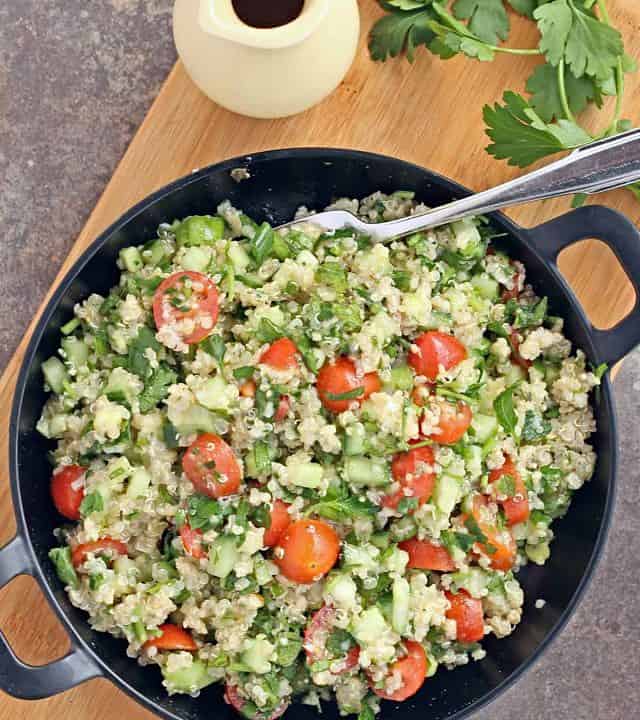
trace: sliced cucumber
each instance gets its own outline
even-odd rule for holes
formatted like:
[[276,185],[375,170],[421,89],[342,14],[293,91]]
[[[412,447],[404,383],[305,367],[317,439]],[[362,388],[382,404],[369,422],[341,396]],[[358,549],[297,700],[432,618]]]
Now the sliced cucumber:
[[448,516],[450,515],[459,499],[460,491],[460,485],[458,479],[448,474],[443,473],[438,476],[433,492],[432,501],[441,512]]
[[364,427],[360,422],[347,427],[345,430],[344,441],[344,454],[350,456],[362,455],[365,450],[365,446],[366,432]]
[[311,462],[305,463],[298,463],[287,465],[288,474],[288,478],[291,483],[299,487],[309,488],[313,489],[319,487],[324,474],[324,469],[320,464]]
[[291,257],[291,251],[285,239],[278,233],[273,233],[273,245],[272,252],[275,257],[282,261],[287,258]]
[[143,250],[142,257],[145,262],[150,265],[156,266],[164,259],[166,252],[165,245],[161,239],[157,239]]
[[483,444],[497,433],[499,427],[497,418],[494,416],[481,413],[475,413],[471,423],[471,427],[474,433],[473,437],[476,442]]
[[122,249],[120,252],[120,258],[127,271],[134,273],[139,272],[143,266],[143,260],[137,248],[133,246]]
[[391,621],[392,627],[398,634],[403,635],[407,632],[409,621],[409,584],[405,578],[401,577],[394,578],[392,589],[392,608]]
[[89,347],[82,341],[75,337],[72,336],[61,339],[61,346],[64,351],[67,361],[77,370],[78,370],[86,366],[89,354]]
[[367,486],[374,487],[383,486],[389,483],[390,478],[387,464],[384,460],[376,458],[369,458],[361,456],[354,456],[345,458],[344,471],[348,482],[358,486]]
[[242,661],[250,671],[259,674],[265,674],[271,672],[271,660],[273,657],[275,648],[269,641],[264,638],[253,638],[245,641],[245,648],[241,656]]
[[239,558],[239,554],[236,542],[236,538],[229,536],[221,536],[215,540],[209,551],[208,571],[216,577],[223,579],[227,577],[233,570]]
[[176,230],[176,239],[179,245],[186,246],[213,245],[215,241],[221,239],[224,234],[225,225],[224,221],[221,217],[215,216],[204,215],[202,216],[191,216],[182,221]]
[[65,383],[69,382],[69,376],[64,364],[59,358],[53,356],[42,363],[41,367],[47,384],[53,392],[60,394],[63,392]]
[[212,255],[211,249],[208,247],[196,246],[191,246],[186,248],[180,260],[180,263],[185,270],[200,272],[204,272],[210,264]]
[[193,693],[214,682],[213,677],[208,673],[207,666],[200,660],[194,659],[191,665],[169,672],[163,667],[163,673],[166,687],[170,692]]

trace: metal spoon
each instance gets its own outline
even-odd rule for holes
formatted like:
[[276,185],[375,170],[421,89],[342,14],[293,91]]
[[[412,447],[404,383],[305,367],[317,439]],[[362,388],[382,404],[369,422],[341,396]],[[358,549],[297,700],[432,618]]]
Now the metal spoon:
[[578,193],[593,194],[619,187],[640,180],[640,129],[635,129],[622,134],[597,141],[576,150],[567,156],[542,168],[495,187],[449,203],[426,212],[395,220],[379,223],[365,222],[350,212],[343,210],[324,211],[280,226],[280,228],[289,228],[304,222],[312,222],[328,231],[349,227],[372,237],[375,241],[382,242],[439,226],[467,217],[491,212],[506,207],[542,199]]

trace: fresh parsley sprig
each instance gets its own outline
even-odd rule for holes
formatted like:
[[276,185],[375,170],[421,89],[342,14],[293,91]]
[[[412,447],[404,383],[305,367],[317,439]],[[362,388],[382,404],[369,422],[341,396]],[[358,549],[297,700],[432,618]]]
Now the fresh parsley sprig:
[[[490,155],[522,168],[543,158],[580,147],[597,139],[628,130],[632,122],[621,117],[626,73],[637,71],[636,63],[625,53],[622,35],[611,23],[605,0],[429,0],[379,0],[387,14],[376,23],[371,32],[369,45],[372,58],[381,61],[403,54],[412,62],[419,45],[445,60],[461,54],[488,63],[499,53],[540,56],[546,61],[536,68],[526,82],[525,88],[529,98],[510,90],[504,91],[503,102],[485,106],[483,112],[487,133],[492,142],[486,147]],[[517,48],[502,44],[510,35],[509,8],[536,22],[540,37],[536,48]],[[616,96],[615,109],[605,129],[594,135],[589,133],[576,119],[591,103],[601,109],[606,96]],[[627,186],[640,201],[640,183]],[[576,204],[584,203],[584,196],[576,196]]]

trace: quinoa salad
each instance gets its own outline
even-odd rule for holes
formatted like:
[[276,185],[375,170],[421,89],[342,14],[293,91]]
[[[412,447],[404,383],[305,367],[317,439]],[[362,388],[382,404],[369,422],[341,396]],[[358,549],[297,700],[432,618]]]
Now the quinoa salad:
[[[273,720],[294,701],[314,705],[335,698],[342,714],[372,720],[383,700],[406,701],[434,674],[485,657],[484,636],[507,637],[522,619],[523,592],[516,575],[526,563],[544,564],[550,554],[554,520],[567,512],[572,495],[593,473],[596,455],[587,440],[596,426],[588,397],[605,368],[591,369],[562,333],[562,322],[525,282],[525,269],[494,246],[495,232],[484,218],[467,220],[382,245],[347,228],[326,234],[308,219],[286,232],[259,224],[225,201],[212,214],[161,225],[155,239],[119,252],[120,282],[106,297],[92,293],[63,327],[59,352],[42,364],[48,398],[37,428],[53,440],[51,494],[62,520],[50,556],[73,604],[87,613],[91,628],[124,639],[127,654],[160,675],[168,693],[197,694],[209,684],[223,683],[225,700],[248,719]],[[372,221],[388,220],[426,209],[408,191],[334,203]]]

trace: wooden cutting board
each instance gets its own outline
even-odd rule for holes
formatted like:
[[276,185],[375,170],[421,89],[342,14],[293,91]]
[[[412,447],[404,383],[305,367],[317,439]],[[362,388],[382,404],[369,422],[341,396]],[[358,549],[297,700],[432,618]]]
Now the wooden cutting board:
[[[365,36],[380,11],[374,0],[362,0],[362,37],[357,59],[345,81],[327,101],[300,116],[278,121],[260,121],[236,116],[214,105],[193,86],[179,62],[174,68],[61,269],[61,279],[81,252],[126,209],[163,185],[198,168],[237,155],[273,148],[300,146],[330,146],[361,149],[387,154],[422,164],[477,190],[513,177],[516,171],[490,158],[484,151],[486,143],[481,116],[482,104],[498,100],[505,89],[521,90],[536,61],[530,58],[501,56],[490,66],[461,58],[443,62],[421,51],[412,66],[403,59],[376,65],[369,60]],[[22,660],[34,664],[50,661],[67,651],[68,640],[32,579],[22,576],[0,592],[0,625]],[[609,327],[626,314],[633,304],[634,294],[611,253],[598,242],[590,241],[563,254],[561,265],[596,326]],[[52,718],[105,720],[149,718],[153,717],[105,680],[95,680],[55,698],[32,703],[18,701],[0,694],[0,720],[43,720]],[[17,374],[35,319],[0,381],[0,451],[0,545],[12,537],[15,529],[8,482],[8,415]],[[611,10],[614,22],[624,34],[629,53],[640,60],[640,4],[630,0],[619,0]],[[568,210],[568,199],[537,204],[508,213],[523,225],[535,225]],[[601,195],[597,201],[623,211],[640,225],[640,206],[627,191]],[[531,25],[513,16],[512,45],[526,48],[535,44],[535,32]],[[629,77],[625,106],[627,117],[640,106],[640,75]]]

